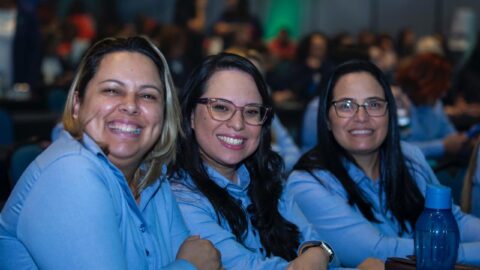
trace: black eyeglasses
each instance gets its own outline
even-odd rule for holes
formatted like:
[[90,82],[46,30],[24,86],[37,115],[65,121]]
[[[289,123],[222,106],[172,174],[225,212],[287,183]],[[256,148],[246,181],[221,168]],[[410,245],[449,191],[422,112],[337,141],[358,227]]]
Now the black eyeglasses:
[[240,107],[235,105],[231,101],[219,98],[201,98],[196,101],[201,104],[207,105],[208,111],[212,119],[219,121],[228,121],[233,117],[237,110],[241,111],[245,123],[252,125],[258,126],[263,124],[266,120],[269,112],[272,108],[259,104],[248,104],[244,106]]
[[333,101],[332,104],[334,106],[337,116],[343,118],[349,118],[354,116],[358,111],[360,107],[363,107],[369,116],[374,117],[380,117],[386,114],[388,102],[382,99],[374,99],[365,101],[362,105],[348,99],[344,99],[346,100]]

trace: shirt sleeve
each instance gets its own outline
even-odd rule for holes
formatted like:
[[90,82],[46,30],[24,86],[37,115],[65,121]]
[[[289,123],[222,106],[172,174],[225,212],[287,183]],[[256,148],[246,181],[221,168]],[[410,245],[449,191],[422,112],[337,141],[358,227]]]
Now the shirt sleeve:
[[[340,187],[335,191],[333,187],[329,188],[321,184],[308,173],[295,172],[289,177],[285,191],[288,200],[296,202],[308,221],[314,225],[315,229],[323,235],[325,240],[333,247],[342,265],[349,267],[354,267],[369,257],[373,257],[385,260],[386,258],[392,256],[403,257],[414,254],[412,239],[392,237],[385,236],[375,227],[360,213],[356,211],[349,205],[347,201],[338,191]],[[334,179],[325,179],[331,177],[326,174],[322,176],[326,182],[334,182]]]
[[40,269],[127,269],[127,264],[118,228],[118,221],[113,204],[113,200],[107,188],[102,169],[86,157],[72,155],[60,159],[50,165],[42,172],[37,182],[26,199],[22,212],[19,217],[17,234],[20,241],[22,241]]
[[[264,258],[262,255],[248,249],[236,240],[235,236],[228,230],[218,225],[216,216],[210,204],[203,198],[196,200],[189,201],[181,199],[177,196],[177,200],[181,211],[187,225],[193,235],[198,235],[202,238],[210,240],[221,253],[221,257],[222,263],[225,269],[236,269],[240,270],[247,269],[283,269],[287,267],[288,262],[278,257]],[[187,197],[191,197],[187,194],[181,194],[182,198]],[[181,192],[188,192],[183,190]],[[198,196],[197,194],[191,196]]]
[[439,139],[437,139],[426,141],[408,141],[412,144],[418,147],[427,158],[437,158],[442,156],[445,152],[445,150],[443,142],[443,138]]

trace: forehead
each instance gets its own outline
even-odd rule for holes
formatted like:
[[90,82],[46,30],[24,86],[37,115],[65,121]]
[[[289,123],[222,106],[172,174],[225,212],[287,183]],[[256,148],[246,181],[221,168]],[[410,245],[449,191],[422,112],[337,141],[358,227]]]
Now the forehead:
[[118,51],[105,54],[100,61],[97,70],[96,74],[117,74],[115,73],[125,74],[160,80],[159,70],[153,61],[147,56],[141,53],[137,52],[122,51]]
[[357,100],[363,100],[372,97],[376,97],[385,98],[385,94],[383,89],[379,82],[368,72],[357,72],[344,75],[339,78],[333,90],[333,99],[336,100],[343,98],[351,98]]
[[231,69],[227,70],[221,70],[214,73],[208,81],[206,85],[206,90],[203,95],[204,97],[221,98],[233,101],[237,105],[241,105],[251,103],[261,103],[262,99],[254,80],[248,73],[235,69]]

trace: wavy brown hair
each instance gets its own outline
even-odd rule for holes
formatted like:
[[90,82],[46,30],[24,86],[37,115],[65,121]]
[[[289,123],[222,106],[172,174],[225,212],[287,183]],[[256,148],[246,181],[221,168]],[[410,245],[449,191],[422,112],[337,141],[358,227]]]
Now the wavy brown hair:
[[444,96],[451,86],[452,70],[452,65],[447,59],[440,55],[432,53],[423,53],[413,56],[412,58],[408,59],[398,67],[396,74],[396,80],[399,85],[416,105],[431,104],[440,98]]

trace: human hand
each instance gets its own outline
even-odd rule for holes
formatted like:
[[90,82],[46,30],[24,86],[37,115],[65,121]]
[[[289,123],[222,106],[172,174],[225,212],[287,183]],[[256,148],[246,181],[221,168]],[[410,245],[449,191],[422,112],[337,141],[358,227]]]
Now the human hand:
[[374,258],[366,258],[362,263],[357,266],[358,269],[363,270],[383,270],[385,269],[385,265],[384,262],[378,259]]
[[467,142],[468,138],[466,134],[462,133],[455,133],[444,138],[443,143],[446,152],[451,154],[455,154],[459,152]]
[[215,248],[211,242],[205,239],[201,239],[198,235],[187,237],[187,239],[181,245],[177,254],[176,259],[184,259],[188,261],[193,264],[196,268],[200,270],[219,269],[223,269],[220,261],[221,255],[219,251]]
[[310,247],[304,252],[295,259],[291,261],[286,270],[326,270],[328,266],[329,256],[326,251],[319,247]]

